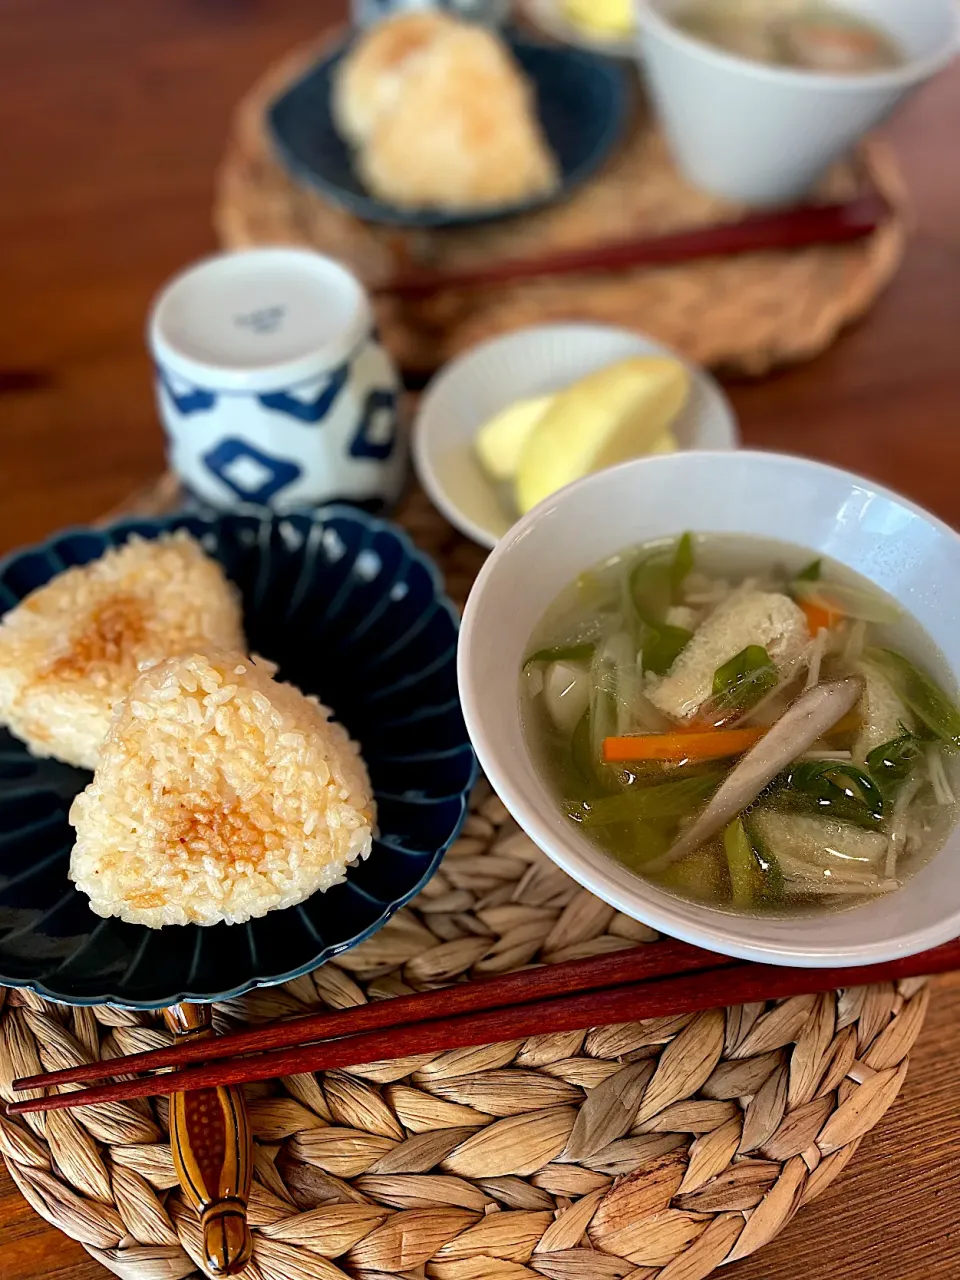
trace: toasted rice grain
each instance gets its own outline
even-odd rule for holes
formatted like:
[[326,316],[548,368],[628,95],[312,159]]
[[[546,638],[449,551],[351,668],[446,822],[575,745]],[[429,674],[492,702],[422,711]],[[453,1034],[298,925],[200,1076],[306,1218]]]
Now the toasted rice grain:
[[70,568],[30,594],[0,622],[0,719],[39,756],[51,756],[92,770],[116,704],[126,695],[142,664],[196,650],[245,648],[238,595],[219,567],[188,533],[181,531],[149,542],[137,536],[85,566]]
[[375,809],[368,778],[357,748],[327,709],[292,686],[275,682],[273,664],[232,653],[169,659],[143,672],[118,710],[102,748],[94,780],[74,801],[69,817],[77,832],[69,874],[97,914],[158,927],[167,924],[241,922],[296,903],[343,880],[347,864],[370,853]]

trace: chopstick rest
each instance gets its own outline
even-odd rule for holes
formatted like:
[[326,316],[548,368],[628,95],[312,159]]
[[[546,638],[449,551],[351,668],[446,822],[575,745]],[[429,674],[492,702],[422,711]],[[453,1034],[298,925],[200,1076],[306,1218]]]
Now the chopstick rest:
[[[222,1085],[173,1093],[170,1110],[170,1143],[175,1167],[182,1190],[201,1218],[205,1267],[212,1274],[222,1276],[233,1275],[245,1267],[252,1253],[252,1239],[246,1218],[252,1178],[252,1140],[244,1101],[238,1086]],[[175,1045],[207,1041],[214,1037],[210,1005],[183,1003],[164,1009],[164,1020],[175,1036]]]

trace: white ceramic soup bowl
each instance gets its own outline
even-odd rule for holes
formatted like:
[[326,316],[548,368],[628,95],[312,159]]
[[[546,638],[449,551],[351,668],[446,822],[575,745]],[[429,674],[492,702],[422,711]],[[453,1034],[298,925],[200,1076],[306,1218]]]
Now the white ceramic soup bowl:
[[869,74],[822,73],[769,65],[730,54],[682,32],[671,19],[693,0],[637,0],[639,51],[655,102],[678,163],[692,182],[718,195],[758,205],[777,205],[803,197],[826,169],[913,90],[945,65],[957,51],[960,23],[955,0],[836,0],[841,7],[864,18],[894,37],[907,59],[898,68]]
[[872,482],[813,461],[781,455],[746,452],[694,452],[636,460],[576,482],[538,506],[508,532],[485,563],[468,600],[460,633],[458,667],[460,694],[467,725],[483,770],[511,813],[542,850],[579,883],[622,912],[675,937],[732,956],[801,967],[848,966],[880,962],[924,950],[960,935],[960,828],[954,829],[942,850],[896,892],[857,908],[778,917],[740,915],[682,900],[640,879],[588,840],[567,819],[529,749],[521,726],[520,669],[532,631],[553,599],[580,572],[628,546],[685,531],[746,535],[790,541],[848,566],[880,586],[919,622],[939,649],[955,683],[960,662],[960,535],[921,508]]

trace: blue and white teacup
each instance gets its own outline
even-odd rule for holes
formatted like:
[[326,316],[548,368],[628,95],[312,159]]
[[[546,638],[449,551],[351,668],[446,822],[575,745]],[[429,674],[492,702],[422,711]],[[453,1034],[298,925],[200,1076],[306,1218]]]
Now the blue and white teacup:
[[491,25],[500,25],[506,21],[510,10],[510,0],[351,0],[351,15],[354,25],[361,27],[371,26],[382,19],[404,13],[428,10],[440,10],[461,18],[485,23]]
[[399,378],[376,333],[370,303],[360,282],[338,262],[308,250],[277,247],[227,253],[204,259],[172,279],[154,302],[149,322],[149,342],[156,365],[158,403],[168,439],[169,462],[188,490],[200,500],[224,511],[252,504],[282,512],[341,499],[376,511],[390,507],[399,497],[407,471],[407,448],[398,416]]

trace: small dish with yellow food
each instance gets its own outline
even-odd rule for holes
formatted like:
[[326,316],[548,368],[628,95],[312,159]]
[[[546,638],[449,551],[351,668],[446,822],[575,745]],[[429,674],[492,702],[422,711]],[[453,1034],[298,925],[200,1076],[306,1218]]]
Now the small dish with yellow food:
[[523,513],[582,476],[636,457],[693,449],[731,449],[739,440],[733,412],[722,391],[710,375],[644,335],[615,327],[571,323],[531,327],[484,342],[451,362],[433,379],[422,399],[414,430],[413,454],[419,478],[431,500],[455,527],[479,544],[492,547]]
[[636,52],[636,23],[633,0],[521,0],[521,8],[527,18],[548,35],[565,43],[618,57],[634,57]]

